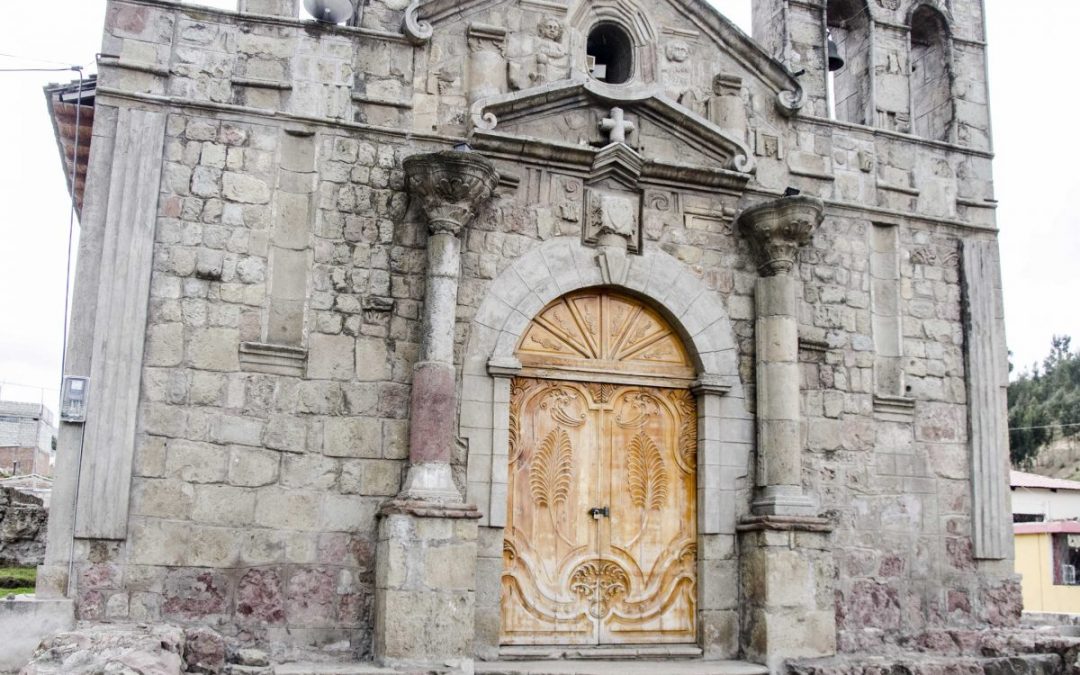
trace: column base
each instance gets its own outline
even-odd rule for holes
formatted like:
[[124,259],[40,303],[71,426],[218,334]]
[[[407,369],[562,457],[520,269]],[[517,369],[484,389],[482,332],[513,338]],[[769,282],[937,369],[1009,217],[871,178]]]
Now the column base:
[[752,512],[757,515],[766,516],[774,515],[779,516],[811,517],[817,514],[818,506],[812,498],[804,494],[800,486],[769,486],[761,489],[752,504]]
[[464,666],[472,659],[475,624],[475,594],[478,526],[475,509],[464,505],[436,506],[396,500],[386,506],[380,523],[376,565],[374,650],[377,662],[390,667],[445,667],[448,662]]
[[462,503],[462,497],[453,480],[451,465],[444,462],[425,462],[413,464],[409,467],[403,489],[397,499],[409,501],[426,501],[440,503]]
[[746,659],[768,666],[771,673],[785,673],[784,662],[792,658],[811,658],[831,656],[836,653],[836,625],[834,587],[834,561],[829,539],[831,524],[826,519],[776,516],[751,517],[739,525],[741,575],[744,592],[742,644]]
[[68,590],[68,565],[51,565],[45,564],[37,567],[35,590],[35,597],[53,599],[66,598]]

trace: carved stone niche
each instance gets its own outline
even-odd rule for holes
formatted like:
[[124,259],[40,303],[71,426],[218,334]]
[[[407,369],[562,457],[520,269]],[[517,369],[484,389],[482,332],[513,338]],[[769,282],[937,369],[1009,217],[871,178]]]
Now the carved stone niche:
[[637,253],[641,251],[641,225],[642,219],[641,194],[598,188],[588,188],[586,192],[586,216],[583,234],[585,244],[596,246],[625,246],[630,252]]
[[571,62],[570,51],[566,44],[566,28],[560,20],[550,16],[545,16],[540,19],[535,28],[535,35],[517,35],[511,44],[508,67],[508,78],[511,90],[523,90],[565,79],[569,76]]
[[420,205],[427,218],[430,234],[446,233],[457,236],[474,217],[481,204],[494,192],[499,182],[499,175],[488,161],[479,155],[465,152],[446,151],[437,153],[418,155],[407,158],[404,163],[409,193]]

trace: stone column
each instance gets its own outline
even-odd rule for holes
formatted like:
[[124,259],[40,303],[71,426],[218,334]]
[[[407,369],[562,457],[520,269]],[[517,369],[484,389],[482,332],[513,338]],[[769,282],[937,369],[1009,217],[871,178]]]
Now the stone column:
[[429,223],[428,261],[420,356],[413,373],[410,424],[410,465],[404,489],[398,499],[460,505],[462,498],[452,479],[450,464],[454,444],[455,372],[453,357],[460,260],[460,234],[474,217],[479,206],[493,194],[498,182],[498,174],[489,162],[478,155],[464,152],[444,152],[410,157],[405,163],[409,192],[419,203]]
[[805,197],[787,197],[748,209],[738,219],[739,228],[750,240],[760,259],[756,296],[757,420],[757,494],[752,506],[754,515],[739,524],[740,564],[743,588],[742,647],[748,659],[768,665],[771,673],[785,672],[783,664],[788,658],[826,656],[836,653],[835,602],[833,592],[833,559],[829,541],[830,523],[816,516],[816,501],[802,491],[801,470],[800,374],[798,364],[797,279],[794,272],[798,248],[806,244],[824,216],[821,200]]
[[794,272],[798,248],[806,244],[823,218],[823,203],[818,199],[806,197],[787,197],[746,210],[738,219],[740,230],[749,238],[761,261],[755,295],[756,300],[757,420],[757,485],[759,489],[753,504],[755,515],[812,516],[816,507],[813,500],[803,493],[801,477],[801,451],[800,378],[798,359],[797,279]]
[[475,506],[465,504],[454,483],[450,463],[455,440],[455,372],[453,357],[460,260],[460,235],[498,184],[498,174],[488,161],[477,155],[459,151],[414,156],[405,161],[408,190],[425,214],[429,225],[428,259],[421,353],[413,374],[410,420],[410,464],[403,491],[382,509],[376,562],[375,653],[383,664],[419,666],[465,661],[471,657],[475,604],[477,518],[481,517]]

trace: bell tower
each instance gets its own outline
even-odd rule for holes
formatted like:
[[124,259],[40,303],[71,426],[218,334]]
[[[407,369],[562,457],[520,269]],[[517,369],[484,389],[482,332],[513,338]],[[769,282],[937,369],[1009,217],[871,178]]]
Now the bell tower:
[[981,150],[991,150],[986,67],[985,20],[983,0],[956,0],[947,4],[939,0],[754,0],[752,4],[754,39],[799,77],[807,96],[803,114],[853,124],[864,125]]

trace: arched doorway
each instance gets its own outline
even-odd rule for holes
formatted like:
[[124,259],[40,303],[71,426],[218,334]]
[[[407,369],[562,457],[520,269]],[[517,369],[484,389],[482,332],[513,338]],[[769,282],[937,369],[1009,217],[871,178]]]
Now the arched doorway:
[[697,409],[691,390],[696,370],[679,336],[660,314],[632,296],[606,289],[588,289],[567,294],[544,308],[523,333],[516,354],[523,368],[511,384],[507,502],[501,606],[501,643],[509,645],[548,644],[565,645],[691,643],[697,639]]

